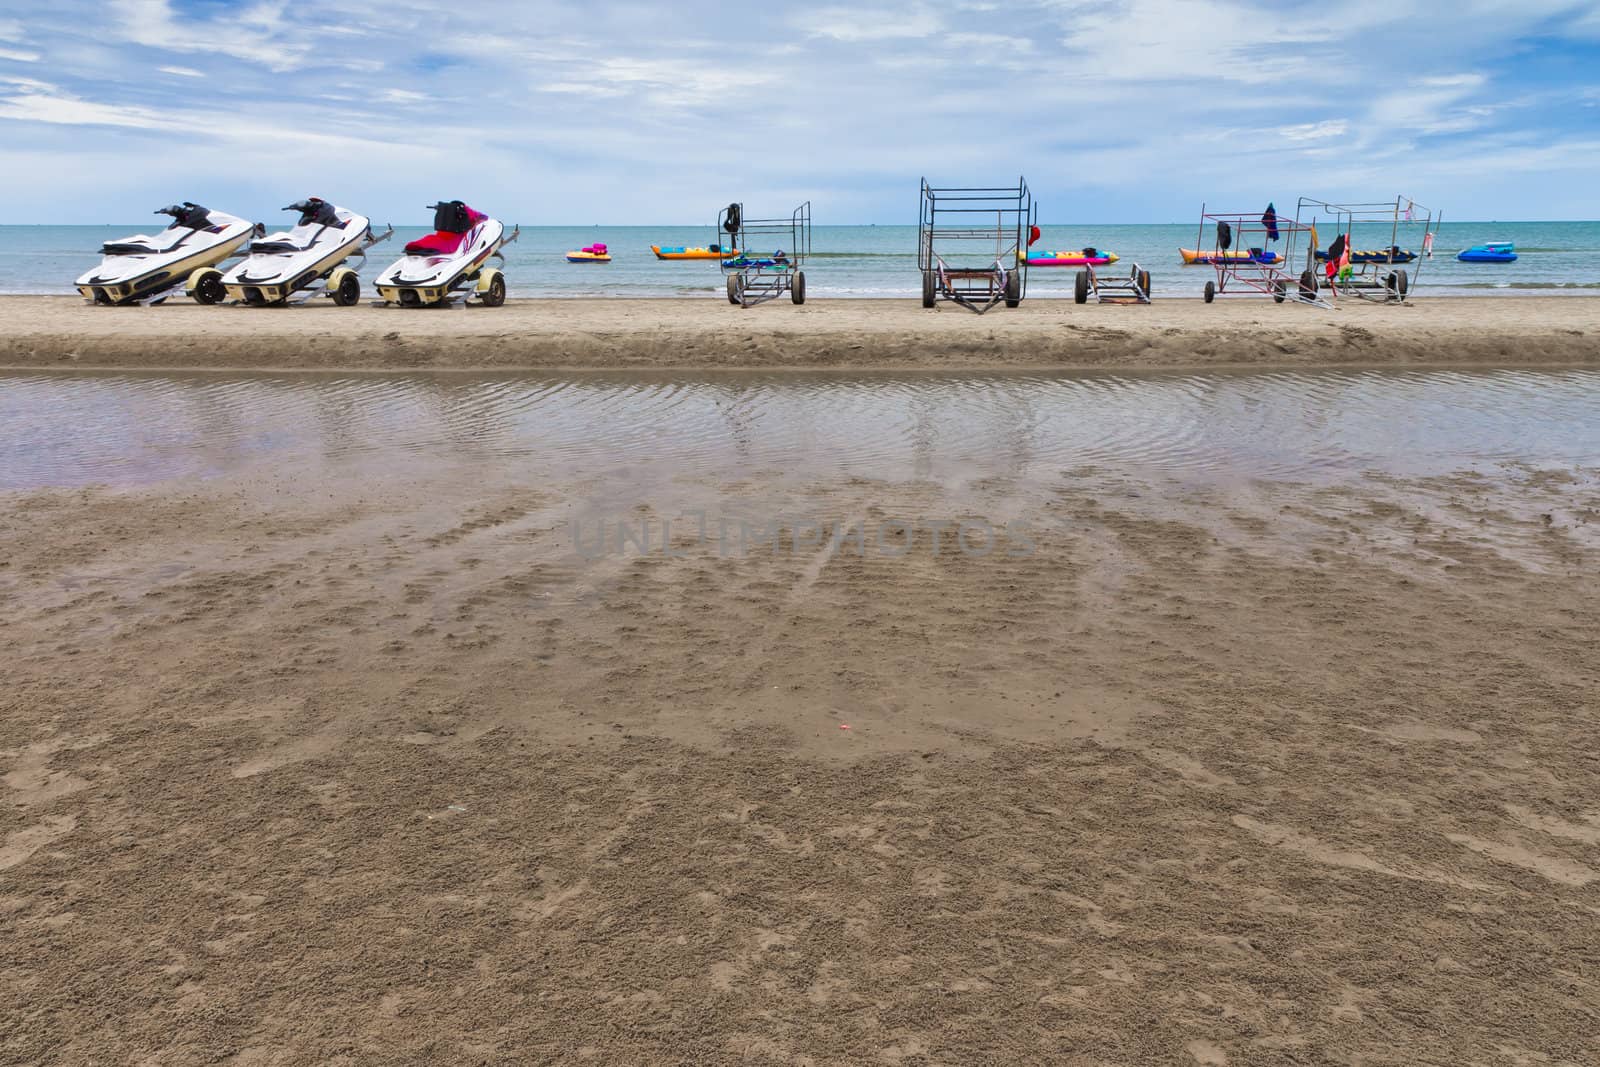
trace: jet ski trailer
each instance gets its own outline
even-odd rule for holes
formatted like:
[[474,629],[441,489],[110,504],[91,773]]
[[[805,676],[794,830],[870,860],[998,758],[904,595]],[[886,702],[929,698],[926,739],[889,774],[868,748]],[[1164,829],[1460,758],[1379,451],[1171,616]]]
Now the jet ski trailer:
[[[1306,197],[1299,198],[1295,221],[1308,224],[1310,237],[1305,264],[1320,288],[1380,302],[1404,303],[1420,276],[1424,262],[1430,258],[1442,215],[1406,197],[1398,196],[1392,201],[1377,203],[1332,203]],[[1326,272],[1328,250],[1341,235],[1351,251],[1348,269],[1336,269],[1330,278]],[[1319,246],[1319,230],[1324,232],[1328,244]],[[1403,247],[1402,242],[1413,243],[1413,248]]]
[[[1020,176],[1016,187],[935,188],[924,178],[921,183],[918,246],[918,264],[922,277],[922,307],[932,309],[941,298],[981,314],[1003,301],[1008,308],[1017,308],[1025,294],[1027,281],[1027,247],[1037,231],[1037,211],[1025,182]],[[952,265],[949,258],[965,257],[969,262]],[[970,262],[981,254],[988,262]]]
[[506,283],[501,268],[489,266],[491,259],[503,266],[502,248],[520,237],[520,226],[507,234],[501,222],[473,209],[458,199],[433,204],[435,232],[406,245],[403,257],[380,273],[375,283],[380,298],[376,304],[409,307],[448,306],[475,303],[488,307],[502,306],[506,298]]
[[336,306],[351,306],[359,302],[361,286],[357,272],[365,263],[366,249],[392,236],[393,227],[374,237],[369,219],[313,196],[282,209],[301,213],[295,227],[252,242],[247,258],[225,274],[215,271],[230,300],[252,306],[299,304],[317,295],[330,297]]
[[173,221],[166,229],[155,235],[138,234],[103,244],[101,264],[76,280],[76,289],[92,303],[104,305],[160,304],[180,286],[200,304],[217,304],[227,297],[215,265],[239,254],[249,239],[265,230],[245,219],[188,202],[157,209],[156,213],[171,216]]
[[732,257],[719,260],[725,278],[728,303],[747,308],[777,298],[787,291],[794,305],[803,305],[806,296],[805,277],[802,267],[811,250],[811,207],[809,201],[800,205],[786,218],[754,219],[746,218],[742,203],[731,203],[718,214],[718,229],[733,242],[732,247],[742,250]]

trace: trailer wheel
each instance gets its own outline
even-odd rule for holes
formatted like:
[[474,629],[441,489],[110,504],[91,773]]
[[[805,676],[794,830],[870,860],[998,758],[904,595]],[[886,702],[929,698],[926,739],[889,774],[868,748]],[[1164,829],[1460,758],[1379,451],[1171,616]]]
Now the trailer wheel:
[[742,305],[742,277],[738,274],[730,274],[727,278],[727,296],[730,304],[737,305]]
[[1081,305],[1087,302],[1089,291],[1089,277],[1087,271],[1078,271],[1075,277],[1074,284],[1074,302]]
[[1408,294],[1409,284],[1409,279],[1406,271],[1401,270],[1396,273],[1396,290],[1398,297],[1403,299]]
[[353,270],[341,269],[334,272],[329,281],[329,291],[334,304],[341,307],[353,306],[359,302],[361,291],[359,278]]
[[926,310],[935,307],[937,294],[937,284],[935,272],[931,270],[923,270],[922,275],[922,305]]
[[222,280],[222,272],[211,268],[204,268],[191,275],[189,285],[190,293],[197,302],[203,305],[214,305],[223,302],[228,295]]
[[1302,300],[1310,301],[1316,299],[1317,283],[1315,273],[1309,269],[1302,272],[1299,279],[1299,295]]
[[1004,300],[1007,308],[1014,308],[1018,307],[1022,298],[1022,280],[1020,271],[1012,271],[1007,274],[1004,291]]
[[1204,288],[1203,295],[1204,302],[1209,304],[1214,301],[1216,293],[1215,281],[1207,281]]
[[1273,283],[1272,289],[1274,302],[1280,304],[1285,301],[1287,287],[1286,282],[1279,280]]
[[1137,288],[1144,300],[1149,301],[1151,293],[1151,283],[1150,276],[1148,271],[1140,270],[1136,279]]
[[479,302],[486,307],[500,307],[505,303],[507,289],[503,274],[499,270],[491,269],[485,271],[483,276],[478,281]]
[[805,301],[805,275],[797,270],[793,276],[791,284],[791,298],[794,305],[803,305]]

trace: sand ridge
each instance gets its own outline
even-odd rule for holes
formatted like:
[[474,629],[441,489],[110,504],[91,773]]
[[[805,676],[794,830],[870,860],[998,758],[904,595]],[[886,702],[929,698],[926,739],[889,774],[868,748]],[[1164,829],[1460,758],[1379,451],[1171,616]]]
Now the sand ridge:
[[1600,362],[1600,299],[1539,297],[1426,298],[1402,307],[1345,299],[1337,311],[1265,300],[1164,300],[1145,307],[1079,306],[1062,299],[1035,299],[979,317],[950,304],[928,311],[912,300],[814,300],[799,308],[783,301],[744,310],[713,298],[511,300],[505,307],[413,310],[369,306],[338,308],[324,302],[297,308],[200,307],[182,298],[155,308],[103,308],[86,305],[79,297],[0,297],[7,328],[0,340],[0,367],[281,368],[1005,368],[1032,367],[1114,368],[1449,364],[1583,364]]

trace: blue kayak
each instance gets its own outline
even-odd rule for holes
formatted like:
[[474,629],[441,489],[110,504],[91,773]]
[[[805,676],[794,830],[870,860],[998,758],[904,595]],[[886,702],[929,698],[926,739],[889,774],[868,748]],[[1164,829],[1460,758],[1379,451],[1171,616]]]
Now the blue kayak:
[[1516,261],[1518,257],[1512,242],[1490,242],[1474,246],[1458,253],[1457,260],[1463,262],[1488,263],[1508,263]]

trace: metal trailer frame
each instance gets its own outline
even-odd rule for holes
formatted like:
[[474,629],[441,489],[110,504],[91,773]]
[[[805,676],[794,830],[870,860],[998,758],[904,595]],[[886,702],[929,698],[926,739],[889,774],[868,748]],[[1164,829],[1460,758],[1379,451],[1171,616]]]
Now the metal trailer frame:
[[295,306],[306,302],[316,296],[329,297],[342,306],[352,306],[359,303],[359,277],[355,297],[341,304],[340,287],[345,271],[357,276],[366,266],[367,253],[370,248],[391,238],[395,229],[389,223],[384,233],[374,235],[369,222],[368,230],[361,244],[331,268],[279,300],[252,303],[248,300],[226,300],[228,304],[236,306]]
[[[1432,257],[1434,240],[1443,216],[1403,195],[1391,202],[1341,204],[1305,197],[1299,198],[1296,211],[1296,223],[1306,222],[1315,237],[1318,214],[1325,213],[1332,217],[1335,233],[1343,234],[1350,241],[1354,226],[1388,226],[1389,242],[1383,259],[1350,264],[1348,275],[1342,272],[1330,280],[1325,273],[1326,261],[1314,240],[1308,243],[1306,262],[1321,288],[1364,299],[1403,303],[1420,275],[1423,261]],[[1404,228],[1407,235],[1414,234],[1419,225],[1421,250],[1400,249],[1399,240]],[[1409,252],[1410,258],[1400,258]]]
[[[1237,294],[1266,296],[1281,304],[1292,296],[1296,301],[1328,309],[1334,307],[1319,295],[1314,273],[1308,269],[1295,278],[1289,272],[1296,258],[1296,249],[1303,240],[1309,242],[1309,226],[1279,218],[1274,222],[1285,249],[1274,262],[1265,262],[1253,254],[1244,258],[1220,259],[1224,252],[1267,250],[1269,231],[1261,212],[1235,213],[1207,212],[1203,205],[1196,250],[1204,248],[1204,232],[1207,222],[1213,223],[1212,262],[1216,277],[1206,282],[1203,292],[1204,301],[1211,304],[1217,295],[1227,294],[1231,282]],[[1217,224],[1230,226],[1233,239],[1228,249],[1222,249]]]
[[[736,257],[719,259],[719,267],[726,279],[728,303],[747,308],[774,299],[787,292],[795,306],[804,304],[806,295],[803,265],[811,253],[811,203],[807,201],[798,206],[788,218],[752,219],[746,217],[742,203],[735,201],[719,212],[717,222],[718,232],[732,238],[739,253]],[[770,253],[765,250],[772,242],[778,246]]]
[[1094,265],[1086,264],[1075,277],[1074,290],[1074,302],[1083,305],[1092,299],[1096,303],[1121,304],[1149,304],[1151,300],[1151,284],[1149,272],[1142,269],[1138,263],[1134,261],[1128,279],[1102,279]]
[[[921,180],[918,245],[918,266],[922,276],[922,307],[933,308],[939,299],[949,300],[980,315],[1003,301],[1008,308],[1017,308],[1026,293],[1028,236],[1037,222],[1037,209],[1024,179],[1020,175],[1016,187],[931,187],[926,177]],[[979,244],[992,249],[993,261],[985,267],[951,267],[941,249],[968,249]]]

